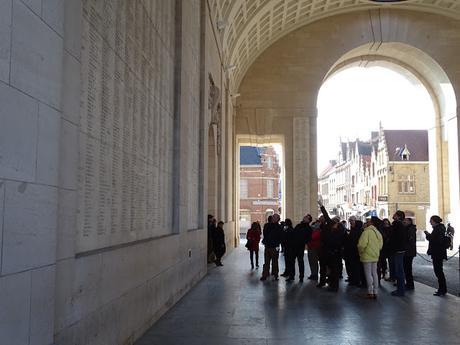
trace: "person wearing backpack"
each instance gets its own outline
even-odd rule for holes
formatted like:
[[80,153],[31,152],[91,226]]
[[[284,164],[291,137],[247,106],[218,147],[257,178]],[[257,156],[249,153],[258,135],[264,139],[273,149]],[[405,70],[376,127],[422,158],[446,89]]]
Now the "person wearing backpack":
[[432,232],[425,231],[426,237],[429,242],[429,245],[427,254],[431,256],[432,259],[434,272],[438,280],[439,289],[432,295],[437,296],[444,296],[447,292],[446,281],[445,276],[443,270],[443,261],[447,259],[447,250],[445,238],[446,236],[446,229],[440,217],[434,214],[430,219],[430,223],[433,228]]

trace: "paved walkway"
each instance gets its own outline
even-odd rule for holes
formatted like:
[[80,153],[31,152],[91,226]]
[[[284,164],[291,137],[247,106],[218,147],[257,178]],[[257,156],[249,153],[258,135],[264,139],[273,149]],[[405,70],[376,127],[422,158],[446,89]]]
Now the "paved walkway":
[[[413,273],[415,281],[425,284],[432,287],[437,288],[438,284],[437,279],[434,273],[433,268],[431,261],[431,257],[425,254],[418,254],[413,263]],[[443,267],[447,282],[447,288],[449,293],[459,296],[460,292],[460,282],[459,257],[454,257],[444,262]]]
[[271,281],[259,282],[260,270],[250,271],[248,253],[242,246],[224,258],[224,267],[210,269],[207,276],[166,314],[138,341],[135,345],[174,344],[201,345],[255,345],[340,344],[366,345],[427,344],[460,345],[460,298],[450,295],[442,298],[432,296],[433,288],[416,282],[416,290],[402,298],[389,296],[393,286],[384,281],[378,300],[366,300],[362,297],[365,292],[361,289],[348,287],[343,281],[338,294],[316,288],[312,281],[287,283],[282,279],[277,282]]

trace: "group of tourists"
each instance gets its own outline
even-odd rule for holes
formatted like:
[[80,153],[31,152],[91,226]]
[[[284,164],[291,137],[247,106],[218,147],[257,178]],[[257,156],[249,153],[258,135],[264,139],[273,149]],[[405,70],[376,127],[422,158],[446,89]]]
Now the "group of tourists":
[[[288,282],[296,279],[296,261],[298,268],[298,278],[301,283],[304,279],[304,250],[308,249],[308,259],[311,275],[307,278],[317,282],[317,288],[327,287],[329,291],[338,292],[344,261],[348,284],[367,288],[367,299],[377,299],[381,279],[393,282],[396,288],[391,294],[395,296],[404,296],[406,291],[414,289],[414,281],[412,273],[412,263],[416,253],[416,227],[411,218],[406,218],[403,211],[396,211],[391,222],[387,219],[382,220],[374,216],[366,219],[365,224],[353,216],[348,219],[348,225],[337,217],[331,217],[320,202],[321,215],[315,220],[308,214],[295,227],[289,218],[280,223],[280,216],[276,213],[269,217],[262,230],[258,222],[253,223],[247,233],[247,242],[246,246],[250,253],[251,270],[259,267],[259,243],[261,239],[264,246],[264,264],[260,280],[265,282],[271,275],[275,281],[282,275]],[[432,232],[424,231],[429,242],[428,254],[432,259],[434,272],[438,280],[439,287],[434,296],[444,296],[447,292],[446,281],[443,271],[443,261],[447,259],[447,248],[452,245],[440,216],[432,216],[429,221],[433,228]],[[278,257],[280,252],[284,253],[285,271],[279,275]]]

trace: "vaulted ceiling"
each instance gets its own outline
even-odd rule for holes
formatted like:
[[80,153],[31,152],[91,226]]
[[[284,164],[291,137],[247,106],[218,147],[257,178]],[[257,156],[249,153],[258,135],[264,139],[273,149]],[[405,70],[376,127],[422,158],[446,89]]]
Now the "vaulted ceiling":
[[407,9],[440,14],[460,19],[460,0],[403,0],[397,1],[383,0],[238,0],[207,0],[216,29],[220,33],[224,63],[228,66],[234,65],[230,72],[230,79],[234,89],[238,87],[247,70],[261,52],[278,39],[293,30],[316,20],[337,14],[359,10],[381,8],[394,8]]

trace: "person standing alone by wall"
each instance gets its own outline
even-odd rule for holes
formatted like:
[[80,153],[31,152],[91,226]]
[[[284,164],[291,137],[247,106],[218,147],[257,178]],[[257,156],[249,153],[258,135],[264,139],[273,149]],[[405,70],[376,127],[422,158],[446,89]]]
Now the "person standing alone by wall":
[[219,221],[216,228],[215,227],[213,238],[213,244],[214,252],[216,256],[216,258],[215,262],[216,266],[223,266],[221,260],[226,251],[225,239],[225,235],[223,227],[225,222]]
[[213,238],[215,230],[215,220],[213,216],[214,215],[208,215],[207,236],[207,259],[208,263],[211,263],[215,261],[215,256],[213,248]]

